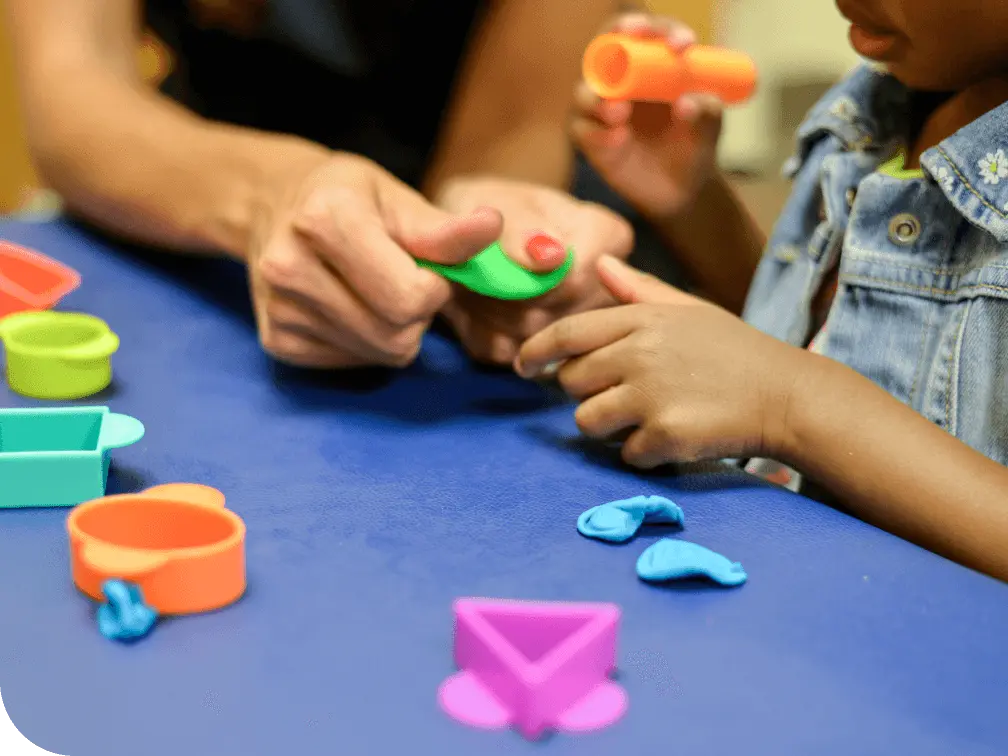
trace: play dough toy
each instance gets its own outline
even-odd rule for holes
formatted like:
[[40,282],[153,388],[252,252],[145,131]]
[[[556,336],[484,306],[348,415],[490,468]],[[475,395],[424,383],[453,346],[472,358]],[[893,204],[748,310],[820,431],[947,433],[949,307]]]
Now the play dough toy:
[[555,270],[542,274],[531,271],[519,265],[508,257],[499,243],[495,243],[465,263],[457,266],[447,266],[422,260],[417,261],[419,266],[432,270],[447,279],[484,296],[502,300],[527,300],[546,294],[562,282],[573,264],[573,250],[569,250],[563,264]]
[[723,556],[696,544],[680,540],[667,538],[657,542],[647,549],[639,558],[637,564],[637,572],[640,578],[647,581],[656,582],[695,577],[706,577],[724,586],[739,586],[747,580],[747,576],[741,564],[732,561]]
[[28,311],[8,316],[0,321],[0,338],[5,346],[7,379],[12,390],[26,397],[51,400],[67,400],[80,399],[100,392],[111,383],[111,355],[118,349],[119,339],[104,321],[90,315],[47,311]]
[[157,612],[145,604],[142,592],[138,587],[119,580],[110,580],[105,582],[101,589],[107,601],[97,611],[97,620],[100,633],[107,638],[114,640],[134,640],[147,635],[157,621]]
[[111,413],[107,407],[63,407],[35,409],[13,408],[0,409],[0,508],[27,507],[68,507],[104,495],[111,459],[111,450],[134,444],[144,436],[144,427],[140,421],[127,415]]
[[620,610],[616,605],[472,599],[459,599],[454,604],[455,622],[454,658],[460,671],[445,681],[439,691],[439,703],[450,716],[468,725],[486,729],[502,729],[512,725],[526,737],[533,740],[549,729],[572,733],[601,729],[619,719],[627,709],[628,699],[624,689],[608,678],[616,667],[616,649]]
[[612,33],[598,36],[587,48],[583,57],[583,78],[598,97],[614,100],[673,102],[686,93],[714,95],[726,104],[739,104],[749,99],[756,87],[757,75],[754,61],[743,53],[716,47],[696,45],[681,53],[674,51],[667,42],[659,39],[644,39],[624,34]]
[[0,242],[0,317],[25,310],[46,310],[58,303],[62,298],[80,285],[80,276],[76,271],[38,252],[6,242]]
[[579,532],[586,537],[620,543],[630,540],[645,522],[682,525],[684,520],[683,512],[676,504],[665,498],[657,496],[639,496],[629,499],[616,501],[594,507],[586,511],[579,517],[577,525]]
[[216,489],[194,484],[171,484],[154,487],[141,493],[109,496],[82,504],[71,513],[67,521],[73,582],[82,592],[100,602],[104,597],[103,588],[108,580],[120,580],[139,589],[148,606],[159,614],[181,615],[205,612],[228,606],[242,596],[246,587],[245,554],[245,525],[239,517],[225,508],[224,495]]

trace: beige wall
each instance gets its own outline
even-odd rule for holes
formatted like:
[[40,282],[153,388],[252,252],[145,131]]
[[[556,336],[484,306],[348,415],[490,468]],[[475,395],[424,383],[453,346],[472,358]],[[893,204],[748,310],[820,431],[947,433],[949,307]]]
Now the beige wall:
[[746,51],[755,59],[760,72],[760,88],[751,103],[727,113],[721,147],[721,159],[727,166],[759,172],[778,169],[774,162],[780,157],[782,139],[789,143],[801,111],[804,91],[814,96],[849,71],[859,61],[847,40],[847,25],[838,12],[833,0],[719,0],[714,36],[719,43]]
[[7,35],[5,11],[0,13],[0,213],[10,211],[20,203],[29,187],[34,184],[34,177],[25,146],[16,94],[10,43]]

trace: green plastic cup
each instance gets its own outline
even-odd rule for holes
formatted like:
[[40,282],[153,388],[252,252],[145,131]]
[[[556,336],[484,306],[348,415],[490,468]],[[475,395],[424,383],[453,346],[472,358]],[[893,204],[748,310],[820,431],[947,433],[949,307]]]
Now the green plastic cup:
[[46,311],[20,312],[0,320],[0,339],[4,344],[6,355],[6,376],[11,389],[22,396],[48,400],[76,400],[96,394],[110,385],[112,377],[111,356],[119,348],[119,338],[102,319],[87,314]]

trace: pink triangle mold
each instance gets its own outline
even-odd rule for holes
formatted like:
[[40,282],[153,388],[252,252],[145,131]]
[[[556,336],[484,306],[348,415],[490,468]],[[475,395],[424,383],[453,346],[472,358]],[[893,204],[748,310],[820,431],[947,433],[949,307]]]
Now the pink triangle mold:
[[522,601],[463,598],[454,603],[455,626],[454,659],[460,671],[444,681],[439,690],[439,704],[451,716],[466,725],[486,729],[517,728],[526,738],[536,739],[549,729],[567,733],[578,733],[601,729],[616,722],[625,713],[629,701],[623,688],[608,678],[616,667],[617,638],[621,612],[615,604]]

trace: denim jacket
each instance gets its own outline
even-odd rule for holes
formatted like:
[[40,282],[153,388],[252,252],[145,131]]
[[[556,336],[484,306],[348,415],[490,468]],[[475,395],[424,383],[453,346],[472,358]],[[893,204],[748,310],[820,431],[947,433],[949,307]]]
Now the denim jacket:
[[[798,131],[798,149],[783,170],[793,181],[793,192],[773,232],[751,288],[744,315],[748,323],[773,336],[804,348],[815,335],[814,350],[849,366],[980,453],[1008,465],[1008,103],[998,107],[922,155],[920,172],[898,175],[878,171],[902,145],[910,94],[893,78],[864,66],[836,86],[813,108]],[[813,334],[813,301],[827,276],[835,270],[837,289],[821,332]]]

